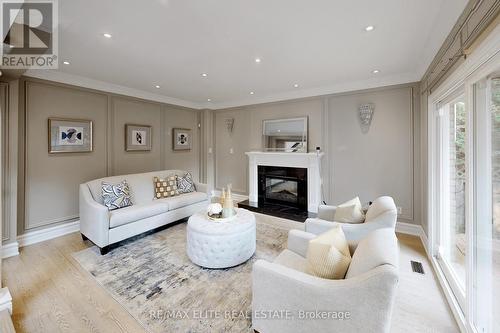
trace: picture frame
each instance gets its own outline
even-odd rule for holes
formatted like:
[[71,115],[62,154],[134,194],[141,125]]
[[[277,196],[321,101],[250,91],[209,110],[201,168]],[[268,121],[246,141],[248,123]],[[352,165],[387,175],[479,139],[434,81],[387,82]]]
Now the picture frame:
[[134,151],[151,151],[152,147],[152,126],[147,125],[129,124],[125,124],[125,151],[131,152]]
[[191,144],[192,138],[191,129],[179,128],[173,128],[173,150],[176,151],[182,151],[191,150]]
[[93,122],[90,120],[82,119],[60,118],[52,117],[48,119],[48,154],[69,153],[87,153],[93,151]]

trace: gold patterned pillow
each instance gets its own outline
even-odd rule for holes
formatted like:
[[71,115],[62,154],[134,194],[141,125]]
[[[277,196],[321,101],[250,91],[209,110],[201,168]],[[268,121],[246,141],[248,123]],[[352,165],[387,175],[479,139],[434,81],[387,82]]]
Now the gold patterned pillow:
[[159,199],[164,198],[175,196],[179,194],[177,187],[176,177],[177,176],[173,175],[167,177],[163,179],[156,177],[154,177],[154,183],[155,199]]

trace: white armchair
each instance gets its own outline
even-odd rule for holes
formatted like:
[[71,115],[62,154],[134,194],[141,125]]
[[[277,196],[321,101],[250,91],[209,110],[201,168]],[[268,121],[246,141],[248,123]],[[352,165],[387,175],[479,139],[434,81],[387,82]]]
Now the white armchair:
[[319,206],[317,218],[310,218],[305,221],[305,231],[318,235],[330,229],[340,223],[346,237],[351,243],[355,243],[376,229],[385,228],[390,228],[395,229],[397,218],[397,209],[392,197],[387,196],[383,196],[376,199],[369,208],[366,214],[364,223],[343,223],[334,221],[336,206],[323,205]]
[[351,249],[353,257],[345,278],[340,280],[328,280],[311,275],[306,272],[306,254],[308,243],[316,235],[295,229],[289,232],[288,247],[272,263],[262,260],[255,261],[252,276],[253,282],[252,319],[253,329],[261,333],[342,332],[389,332],[391,317],[398,279],[399,250],[396,237],[393,229],[388,228],[375,230]]

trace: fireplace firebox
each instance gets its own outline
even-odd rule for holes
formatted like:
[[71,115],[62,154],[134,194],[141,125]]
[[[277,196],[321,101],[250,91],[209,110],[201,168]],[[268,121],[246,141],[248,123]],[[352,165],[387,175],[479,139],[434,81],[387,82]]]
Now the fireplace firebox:
[[258,198],[259,204],[271,204],[290,207],[307,212],[307,168],[280,167],[270,166],[258,166]]

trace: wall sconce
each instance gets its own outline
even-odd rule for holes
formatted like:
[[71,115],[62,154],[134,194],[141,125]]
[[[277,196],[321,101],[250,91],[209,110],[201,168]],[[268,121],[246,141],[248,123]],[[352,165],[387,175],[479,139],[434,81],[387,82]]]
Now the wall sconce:
[[226,120],[225,118],[225,122],[228,132],[231,133],[232,133],[234,125],[234,118],[227,118]]
[[364,104],[359,106],[358,110],[361,127],[363,133],[367,133],[370,127],[372,121],[375,108],[375,104],[369,103],[368,104]]

